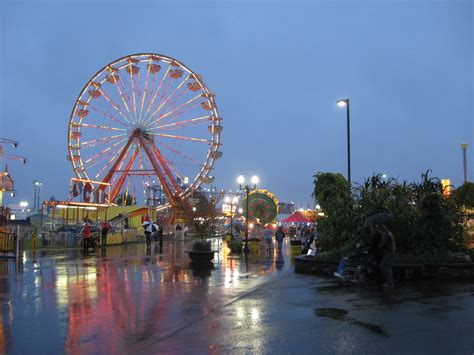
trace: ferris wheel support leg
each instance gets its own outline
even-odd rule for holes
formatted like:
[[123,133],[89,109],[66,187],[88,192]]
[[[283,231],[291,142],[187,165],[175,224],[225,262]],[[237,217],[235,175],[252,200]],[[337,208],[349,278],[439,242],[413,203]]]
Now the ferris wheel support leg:
[[117,197],[130,169],[139,151],[137,147],[133,153],[122,174],[119,178],[110,196],[110,201],[114,202]]
[[182,188],[178,185],[173,176],[170,169],[166,163],[161,153],[153,142],[149,142],[149,143],[160,163],[162,167],[176,191],[179,195],[182,191]]
[[145,140],[142,136],[137,136],[140,143],[148,157],[159,180],[162,186],[166,196],[171,205],[173,206],[177,205],[175,197],[171,190],[161,169],[156,161],[152,151]]
[[[119,156],[104,178],[103,181],[105,183],[109,183],[115,171],[120,163],[124,158],[126,153],[127,153],[130,146],[135,137],[132,135],[127,142]],[[103,188],[101,185],[100,189],[104,190],[105,186],[105,184]]]

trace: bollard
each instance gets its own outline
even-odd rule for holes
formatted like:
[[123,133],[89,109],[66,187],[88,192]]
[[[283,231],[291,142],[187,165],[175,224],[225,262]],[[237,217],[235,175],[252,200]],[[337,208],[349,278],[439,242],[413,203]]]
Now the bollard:
[[32,234],[32,245],[31,243],[32,250],[35,250],[36,248],[37,239],[37,235],[34,231]]
[[17,233],[16,244],[16,248],[15,255],[18,260],[19,257],[20,237],[20,227],[21,226],[17,225]]

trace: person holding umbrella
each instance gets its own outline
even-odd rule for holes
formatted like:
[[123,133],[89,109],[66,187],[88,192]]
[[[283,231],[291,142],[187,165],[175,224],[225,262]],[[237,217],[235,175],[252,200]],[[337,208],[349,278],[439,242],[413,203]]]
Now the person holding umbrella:
[[379,270],[381,271],[383,278],[383,286],[389,288],[393,288],[393,281],[392,262],[396,247],[394,236],[387,227],[386,223],[393,220],[394,218],[392,214],[384,213],[379,213],[368,218],[365,223],[365,227],[370,227],[374,236],[376,244],[374,247],[376,248],[376,254],[379,258]]
[[159,228],[160,227],[151,221],[145,221],[143,224],[143,226],[145,234],[147,246],[148,249],[149,247],[150,249],[151,245],[152,234],[158,231]]

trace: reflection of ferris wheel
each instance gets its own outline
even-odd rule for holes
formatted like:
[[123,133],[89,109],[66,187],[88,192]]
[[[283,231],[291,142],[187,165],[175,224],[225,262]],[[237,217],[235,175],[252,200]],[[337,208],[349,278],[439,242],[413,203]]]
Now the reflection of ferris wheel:
[[128,195],[140,200],[146,197],[146,189],[154,180],[158,180],[166,197],[166,206],[183,207],[183,203],[201,183],[209,180],[215,160],[221,157],[221,120],[214,98],[200,76],[175,59],[159,54],[144,53],[126,56],[105,66],[84,86],[75,104],[70,117],[68,139],[69,159],[77,176],[82,179],[111,184],[109,202],[114,202],[121,196]]

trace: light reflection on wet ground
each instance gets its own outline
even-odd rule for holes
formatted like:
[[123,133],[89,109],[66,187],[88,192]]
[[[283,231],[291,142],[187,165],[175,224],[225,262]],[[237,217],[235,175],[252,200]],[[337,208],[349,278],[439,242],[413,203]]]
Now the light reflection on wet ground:
[[[0,352],[33,353],[40,347],[46,353],[74,352],[85,353],[95,352],[106,353],[126,352],[151,344],[170,336],[270,279],[279,271],[286,272],[291,269],[288,253],[277,255],[276,250],[260,253],[253,251],[245,262],[244,256],[233,257],[219,239],[213,239],[213,249],[221,251],[215,256],[213,269],[191,269],[185,251],[191,248],[190,242],[166,242],[162,251],[157,246],[147,251],[145,245],[112,246],[86,255],[80,250],[58,251],[41,251],[25,253],[22,261],[0,260],[0,291],[3,326],[0,330]],[[253,311],[250,316],[254,321],[258,321],[258,312]],[[283,258],[287,259],[285,267]]]
[[403,285],[388,293],[373,287],[346,287],[329,278],[293,274],[291,256],[298,254],[298,249],[290,249],[287,244],[280,256],[275,250],[258,252],[253,250],[248,258],[229,256],[227,248],[216,239],[212,248],[220,251],[215,258],[215,267],[211,270],[190,268],[186,250],[190,250],[190,243],[176,242],[166,243],[163,251],[153,247],[148,253],[144,244],[110,247],[85,256],[79,250],[26,253],[21,261],[0,260],[0,300],[1,304],[0,353],[34,354],[41,353],[159,353],[182,354],[211,353],[436,353],[471,353],[474,348],[474,285],[470,283],[454,283],[444,284],[429,282]]

